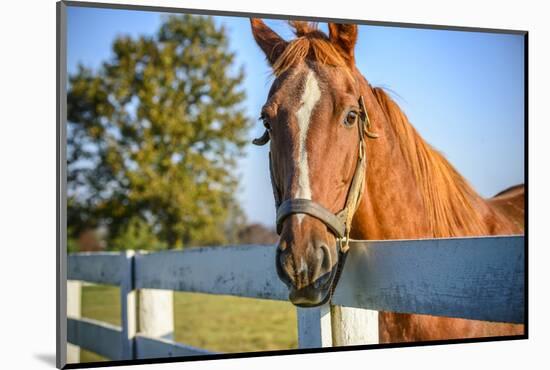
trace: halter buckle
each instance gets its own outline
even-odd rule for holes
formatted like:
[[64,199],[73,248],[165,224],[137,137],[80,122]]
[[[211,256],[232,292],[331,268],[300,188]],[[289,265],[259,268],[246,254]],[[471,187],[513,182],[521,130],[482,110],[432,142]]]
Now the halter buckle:
[[340,248],[340,250],[343,252],[341,253],[346,253],[349,249],[349,245],[350,237],[349,239],[350,229],[348,228],[346,228],[346,232],[344,237],[343,238],[339,238]]

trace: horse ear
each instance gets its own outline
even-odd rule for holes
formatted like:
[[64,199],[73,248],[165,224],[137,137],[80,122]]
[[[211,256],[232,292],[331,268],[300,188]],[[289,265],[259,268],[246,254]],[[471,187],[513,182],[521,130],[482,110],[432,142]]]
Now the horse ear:
[[341,51],[346,58],[352,63],[354,62],[354,50],[357,39],[358,33],[358,29],[356,24],[350,24],[328,23],[329,33],[329,39],[334,45],[338,46]]
[[269,63],[273,65],[289,44],[265,24],[261,19],[251,18],[250,21],[253,35],[256,42],[260,47],[266,56]]

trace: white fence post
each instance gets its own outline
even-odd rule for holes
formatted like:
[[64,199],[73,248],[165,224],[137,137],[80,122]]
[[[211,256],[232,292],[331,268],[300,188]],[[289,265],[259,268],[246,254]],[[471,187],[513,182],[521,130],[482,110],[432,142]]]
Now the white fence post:
[[310,308],[297,308],[298,328],[298,340],[299,348],[315,348],[328,347],[332,346],[331,314],[329,304],[326,304],[320,307]]
[[139,327],[138,332],[149,337],[173,340],[174,334],[174,328],[173,291],[169,290],[145,289],[139,290],[139,310],[138,314],[139,320]]
[[331,314],[332,330],[333,346],[359,345],[374,344],[379,344],[378,312],[376,311],[358,308],[353,308],[341,306],[332,306]]
[[134,251],[128,251],[121,252],[122,261],[121,266],[122,280],[120,286],[121,318],[121,323],[122,333],[121,337],[122,343],[121,349],[122,347],[121,359],[127,360],[135,358],[135,336],[137,327],[136,306],[136,293],[134,290]]
[[[67,280],[67,317],[77,319],[81,319],[81,292],[82,282],[73,280]],[[69,343],[67,343],[66,363],[80,363],[80,347]]]
[[[172,341],[174,340],[174,314],[173,301],[174,293],[170,290],[146,289],[142,289],[138,291],[138,334],[150,338],[155,338]],[[143,348],[143,342],[136,341],[135,346],[135,359],[150,358],[150,352],[147,351],[147,348]]]

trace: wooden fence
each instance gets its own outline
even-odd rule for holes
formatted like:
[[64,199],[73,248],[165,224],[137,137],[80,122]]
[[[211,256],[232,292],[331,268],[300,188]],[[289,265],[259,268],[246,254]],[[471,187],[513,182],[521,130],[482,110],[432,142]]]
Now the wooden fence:
[[[496,237],[385,241],[357,241],[352,243],[346,265],[330,306],[304,309],[298,307],[298,343],[300,348],[307,348],[378,343],[378,311],[426,314],[499,322],[524,323],[524,238],[520,236]],[[236,246],[232,247],[212,247],[151,253],[128,252],[118,253],[77,253],[68,256],[68,342],[114,360],[203,355],[212,352],[173,342],[173,291],[196,292],[266,299],[287,300],[288,291],[275,274],[275,246]],[[121,327],[114,326],[80,317],[80,281],[120,286],[121,306]],[[67,362],[78,362],[78,347],[70,347]]]

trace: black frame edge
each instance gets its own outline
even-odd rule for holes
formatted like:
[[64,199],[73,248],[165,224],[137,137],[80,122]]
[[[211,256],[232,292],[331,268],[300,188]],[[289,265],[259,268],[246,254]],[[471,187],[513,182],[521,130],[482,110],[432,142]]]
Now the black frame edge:
[[67,76],[66,65],[67,46],[66,42],[67,32],[67,20],[66,3],[62,1],[56,3],[56,127],[56,226],[57,230],[56,235],[56,357],[56,367],[60,369],[66,367],[67,337],[67,279],[66,262],[67,258],[66,241],[66,167],[65,144],[66,130],[65,126],[66,118],[66,81]]
[[524,250],[525,273],[524,280],[524,303],[525,307],[524,330],[525,337],[529,339],[529,32],[525,32],[523,36],[524,43],[523,46],[523,54],[524,60],[523,64],[524,78],[523,76],[524,84],[524,108],[524,117],[523,122],[524,138],[523,136],[524,144],[524,163],[523,165],[525,190],[524,209],[524,218],[525,226],[524,239],[525,237]]
[[342,352],[366,350],[400,348],[443,345],[478,343],[518,340],[523,340],[527,339],[526,335],[493,337],[471,338],[447,340],[440,340],[420,342],[411,342],[384,344],[360,345],[336,347],[327,347],[307,349],[296,349],[286,350],[233,353],[202,355],[182,357],[170,357],[147,359],[123,360],[114,361],[94,362],[74,364],[67,364],[63,369],[99,368],[103,367],[167,363],[203,361],[260,357],[283,356],[305,354]]
[[434,25],[419,23],[396,22],[353,19],[323,17],[281,14],[259,13],[240,11],[232,11],[209,9],[179,8],[162,6],[141,5],[95,2],[85,2],[68,0],[62,2],[69,6],[75,7],[96,8],[120,10],[152,11],[170,13],[183,13],[201,15],[226,16],[253,17],[284,20],[306,20],[318,22],[329,22],[352,23],[362,25],[427,29],[472,32],[513,34],[523,35],[528,32],[525,30],[503,29],[489,28],[442,25]]

